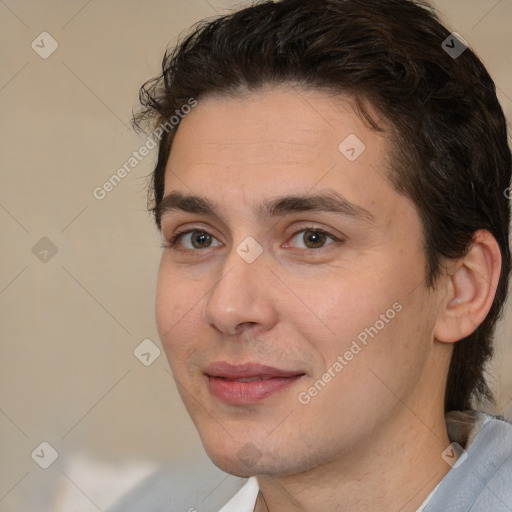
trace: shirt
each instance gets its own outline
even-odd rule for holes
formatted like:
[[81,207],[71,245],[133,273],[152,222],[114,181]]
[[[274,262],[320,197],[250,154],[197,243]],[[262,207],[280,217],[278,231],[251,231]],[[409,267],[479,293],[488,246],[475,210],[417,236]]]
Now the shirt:
[[[259,490],[259,488],[256,477],[250,477],[244,486],[240,490],[219,512],[253,512]],[[430,493],[430,494],[416,512],[423,512],[426,505],[440,484]]]
[[[450,470],[425,500],[416,512],[490,512],[512,512],[512,424],[502,418],[475,411],[459,412],[455,411],[446,415],[449,440],[458,445],[459,457]],[[256,477],[250,477],[241,489],[218,512],[253,512],[259,490]],[[453,453],[448,452],[447,463]]]

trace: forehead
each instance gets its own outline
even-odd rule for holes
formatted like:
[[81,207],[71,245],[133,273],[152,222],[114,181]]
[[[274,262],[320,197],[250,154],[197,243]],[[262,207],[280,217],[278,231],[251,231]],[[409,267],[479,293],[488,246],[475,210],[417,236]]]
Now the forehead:
[[176,191],[209,199],[234,212],[255,211],[265,198],[288,195],[305,195],[325,189],[336,190],[352,203],[357,204],[374,214],[391,213],[400,197],[387,180],[391,145],[387,132],[376,132],[368,127],[356,112],[352,98],[319,91],[282,87],[277,89],[267,89],[241,96],[213,96],[203,99],[181,122],[175,136],[166,171],[164,196]]
[[275,89],[265,88],[253,93],[236,96],[211,96],[201,100],[196,108],[181,122],[175,137],[170,157],[170,164],[178,162],[183,165],[207,164],[221,164],[226,166],[291,165],[317,167],[329,161],[339,161],[340,153],[339,145],[351,134],[361,141],[360,149],[364,143],[366,155],[386,154],[390,148],[386,136],[369,129],[355,111],[353,98],[345,95],[282,86]]

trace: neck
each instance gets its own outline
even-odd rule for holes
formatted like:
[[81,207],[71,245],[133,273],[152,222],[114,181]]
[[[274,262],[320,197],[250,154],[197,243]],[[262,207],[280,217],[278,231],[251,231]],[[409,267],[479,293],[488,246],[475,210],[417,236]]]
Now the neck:
[[397,414],[389,425],[380,425],[379,432],[375,431],[371,442],[354,448],[336,460],[299,474],[279,476],[263,475],[258,477],[260,492],[254,512],[302,512],[314,510],[318,512],[343,511],[357,512],[380,510],[399,510],[403,512],[415,512],[430,493],[442,479],[450,468],[440,456],[449,443],[443,411],[438,411],[437,416],[427,414],[423,415],[427,420],[418,417],[409,409],[400,404],[397,408]]

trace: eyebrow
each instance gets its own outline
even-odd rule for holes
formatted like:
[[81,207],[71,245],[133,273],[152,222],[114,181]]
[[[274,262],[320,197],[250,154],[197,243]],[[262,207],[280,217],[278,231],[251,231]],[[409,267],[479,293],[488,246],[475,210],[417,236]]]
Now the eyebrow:
[[[260,219],[265,220],[297,212],[315,211],[336,213],[360,220],[371,222],[375,220],[375,216],[362,206],[354,204],[331,188],[322,193],[311,195],[307,194],[299,195],[284,196],[266,200],[257,207],[255,213]],[[173,191],[162,199],[160,203],[154,208],[155,218],[160,229],[162,216],[170,212],[179,211],[197,214],[201,214],[223,220],[219,206],[213,201],[207,198],[195,195],[184,194],[178,191]]]

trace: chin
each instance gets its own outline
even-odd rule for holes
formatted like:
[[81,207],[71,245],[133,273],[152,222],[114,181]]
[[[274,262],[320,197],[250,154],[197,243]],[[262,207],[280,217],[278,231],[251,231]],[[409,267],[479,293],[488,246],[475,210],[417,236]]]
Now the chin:
[[261,464],[257,463],[253,464],[249,464],[239,459],[236,453],[233,453],[228,455],[210,451],[207,450],[207,454],[214,465],[226,473],[239,477],[246,478],[260,474],[265,472]]
[[308,470],[312,468],[312,461],[307,459],[303,460],[297,460],[277,457],[273,450],[268,453],[262,453],[249,441],[239,449],[229,449],[223,450],[217,445],[214,449],[209,449],[205,446],[206,453],[214,465],[226,473],[239,477],[246,478],[253,476],[264,475],[279,476],[299,473]]

